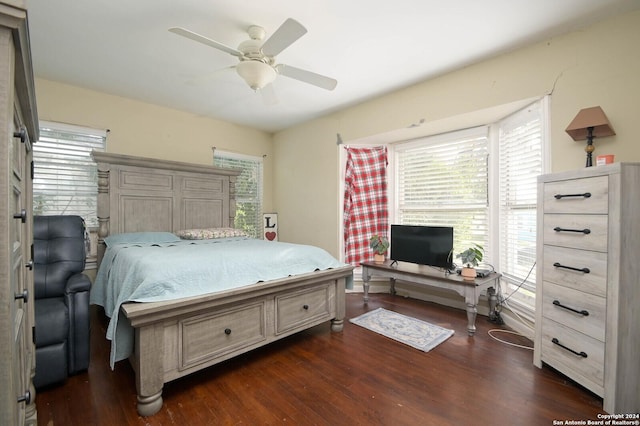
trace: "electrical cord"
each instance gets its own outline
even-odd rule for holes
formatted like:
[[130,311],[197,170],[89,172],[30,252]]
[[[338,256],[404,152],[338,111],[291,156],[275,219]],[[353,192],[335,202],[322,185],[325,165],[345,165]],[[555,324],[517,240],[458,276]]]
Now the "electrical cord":
[[537,262],[534,262],[528,273],[525,278],[521,281],[513,292],[506,298],[502,301],[504,302],[508,301],[509,298],[519,290],[529,277],[531,274]]
[[[512,293],[506,297],[502,297],[500,281],[499,279],[497,283],[496,294],[497,302],[493,312],[489,312],[489,321],[498,325],[502,325],[505,323],[500,315],[504,306],[506,306],[518,319],[527,329],[533,329],[530,325],[526,323],[520,315],[508,305],[508,301],[525,283],[535,268],[537,262],[534,262],[524,279],[519,283]],[[526,346],[514,344],[499,339],[492,335],[492,332],[503,332],[517,335],[523,337],[527,337],[519,333],[508,330],[496,329],[492,329],[487,332],[492,338],[503,343],[514,346],[532,350],[533,348]],[[492,270],[490,271],[495,272],[495,267],[491,264],[486,264]],[[453,264],[453,271],[455,271],[456,264]]]
[[[500,287],[500,281],[498,281],[496,292],[497,302],[494,312],[490,312],[489,319],[490,321],[500,325],[504,323],[500,315],[504,306],[506,306],[518,319],[523,325],[529,329],[531,328],[522,318],[519,314],[510,307],[507,302],[523,285],[528,279],[537,263],[534,262],[527,275],[506,298],[502,297],[502,293]],[[523,348],[533,350],[533,348],[527,346],[519,345],[504,341],[493,336],[491,332],[503,332],[513,334],[524,337],[521,333],[514,332],[514,331],[498,329],[492,329],[487,332],[493,339],[509,345]]]
[[[502,297],[502,293],[500,290],[500,282],[498,282],[498,287],[496,293],[498,297],[498,303],[495,311],[499,314],[502,310],[502,306],[505,305],[508,307],[507,301],[519,290],[526,281],[531,274],[537,262],[534,262],[528,273],[524,279],[519,283],[514,291],[506,297],[507,298]],[[524,321],[518,316],[518,314],[511,310],[520,320],[525,325]]]
[[491,264],[485,263],[482,265],[485,265],[489,267],[490,267],[491,271],[491,272],[495,272],[495,267]]
[[492,329],[488,331],[489,336],[495,340],[508,345],[512,346],[529,350],[533,350],[534,348],[533,347],[521,345],[506,341],[498,338],[491,333],[494,333],[499,332],[517,335],[518,336],[522,336],[521,334],[513,331],[500,329]]
[[535,332],[535,329],[525,322],[519,314],[510,307],[509,306],[507,303],[504,304],[508,307],[512,314],[514,314],[518,319],[523,326]]

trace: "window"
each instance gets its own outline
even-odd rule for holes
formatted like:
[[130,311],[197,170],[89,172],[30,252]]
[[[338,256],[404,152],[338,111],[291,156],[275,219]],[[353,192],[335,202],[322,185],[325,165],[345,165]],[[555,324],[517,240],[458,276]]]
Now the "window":
[[522,306],[528,314],[533,314],[535,293],[536,232],[537,176],[543,173],[542,141],[543,137],[542,112],[542,102],[537,102],[499,122],[499,177],[500,271],[503,275],[503,283],[506,283],[506,294],[513,294],[509,301]]
[[235,186],[236,202],[236,206],[235,227],[244,230],[251,236],[257,238],[262,235],[262,202],[263,180],[263,158],[231,153],[216,150],[213,161],[214,165],[220,167],[240,169],[243,172],[237,177]]
[[105,151],[107,131],[87,128],[60,123],[40,122],[40,139],[33,147],[34,170],[33,193],[33,205],[34,215],[78,215],[83,217],[87,227],[97,227],[97,167],[91,156],[91,150]]
[[489,234],[488,225],[489,210],[488,201],[488,127],[479,127],[472,129],[419,139],[406,143],[398,144],[395,148],[396,194],[395,223],[413,225],[454,226],[454,253],[458,253],[474,242],[488,249]]
[[503,274],[503,296],[509,297],[510,308],[532,320],[535,306],[536,216],[537,198],[537,176],[545,172],[543,157],[546,103],[542,99],[501,120],[489,125],[393,144],[394,207],[392,211],[393,223],[419,225],[454,226],[454,254],[474,243],[481,244],[485,249],[485,261]]

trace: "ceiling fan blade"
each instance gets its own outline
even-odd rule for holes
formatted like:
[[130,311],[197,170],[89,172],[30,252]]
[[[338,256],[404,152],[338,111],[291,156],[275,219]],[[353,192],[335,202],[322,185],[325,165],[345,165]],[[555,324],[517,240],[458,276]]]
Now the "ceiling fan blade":
[[243,57],[242,52],[218,42],[198,34],[186,29],[179,27],[173,27],[168,30],[173,33],[190,39],[196,41],[225,52],[238,57]]
[[276,56],[286,48],[292,44],[307,32],[306,28],[294,19],[288,18],[265,42],[262,46],[262,52],[267,56]]
[[337,80],[313,72],[282,64],[279,64],[275,67],[279,74],[328,90],[333,90],[337,85]]

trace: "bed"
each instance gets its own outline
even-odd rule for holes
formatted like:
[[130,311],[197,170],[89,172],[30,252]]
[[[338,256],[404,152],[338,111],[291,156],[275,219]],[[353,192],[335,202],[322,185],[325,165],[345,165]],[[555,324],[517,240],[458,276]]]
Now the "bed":
[[[157,238],[170,238],[182,230],[233,230],[235,211],[235,181],[238,170],[178,162],[98,152],[92,152],[98,167],[98,275],[91,302],[105,307],[113,331],[111,363],[127,357],[135,370],[138,413],[143,416],[153,415],[161,409],[163,384],[295,333],[329,321],[333,332],[343,331],[345,310],[345,288],[351,284],[353,267],[335,260],[321,249],[301,245],[287,248],[287,244],[248,239],[240,234],[213,240],[157,241]],[[286,263],[305,264],[293,272],[280,272],[257,279],[247,272],[251,267],[242,264],[242,272],[222,277],[210,271],[194,274],[207,277],[215,286],[209,288],[198,283],[195,290],[176,297],[171,291],[138,297],[137,293],[119,294],[123,291],[116,283],[126,279],[109,280],[115,273],[116,260],[133,255],[140,261],[156,256],[163,263],[160,254],[187,246],[186,250],[222,250],[210,256],[216,258],[240,248],[240,244],[265,245],[273,252],[281,246],[297,253],[309,250],[309,255],[302,260]],[[186,257],[194,262],[180,261],[185,266],[182,275],[187,275],[203,263],[194,252]],[[229,276],[248,275],[247,281],[237,286],[228,286]],[[148,279],[143,267],[125,265],[121,268]],[[165,281],[170,284],[178,275],[173,275]],[[125,241],[117,241],[122,235],[127,237]],[[167,283],[150,287],[162,288]],[[147,265],[148,270],[160,269]]]

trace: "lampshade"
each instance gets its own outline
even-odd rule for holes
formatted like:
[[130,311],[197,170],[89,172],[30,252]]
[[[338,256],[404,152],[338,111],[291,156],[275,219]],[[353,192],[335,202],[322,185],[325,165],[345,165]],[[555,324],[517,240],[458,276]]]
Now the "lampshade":
[[254,60],[247,60],[239,63],[236,67],[238,73],[253,90],[257,90],[261,89],[275,80],[277,73],[273,67],[260,61]]
[[576,116],[566,129],[566,131],[575,141],[586,140],[589,135],[589,128],[592,127],[592,137],[603,137],[615,135],[615,132],[611,126],[609,121],[604,112],[600,106],[581,109]]

